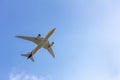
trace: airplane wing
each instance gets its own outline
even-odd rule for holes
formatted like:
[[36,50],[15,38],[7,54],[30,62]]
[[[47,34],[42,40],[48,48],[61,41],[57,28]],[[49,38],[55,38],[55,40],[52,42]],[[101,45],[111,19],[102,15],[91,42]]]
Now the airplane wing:
[[22,36],[17,36],[15,37],[20,38],[26,40],[31,41],[38,45],[40,42],[41,41],[40,38],[38,39],[35,37]]
[[48,51],[52,56],[54,59],[55,57],[54,52],[53,51],[51,47],[50,47],[46,49],[48,50]]

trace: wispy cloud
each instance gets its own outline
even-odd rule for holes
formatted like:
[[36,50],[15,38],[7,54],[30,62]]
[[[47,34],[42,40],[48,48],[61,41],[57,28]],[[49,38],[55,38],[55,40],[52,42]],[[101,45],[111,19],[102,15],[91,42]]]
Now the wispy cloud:
[[46,76],[44,77],[42,76],[32,75],[22,72],[20,73],[10,73],[9,78],[9,80],[52,80],[50,76]]

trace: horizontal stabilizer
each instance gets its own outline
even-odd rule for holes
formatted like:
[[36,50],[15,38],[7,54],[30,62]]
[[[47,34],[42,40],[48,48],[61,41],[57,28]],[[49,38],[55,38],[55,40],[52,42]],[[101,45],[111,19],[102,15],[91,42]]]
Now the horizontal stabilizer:
[[21,54],[21,56],[29,57],[28,56],[30,55],[28,54]]
[[34,58],[33,57],[29,58],[34,62]]

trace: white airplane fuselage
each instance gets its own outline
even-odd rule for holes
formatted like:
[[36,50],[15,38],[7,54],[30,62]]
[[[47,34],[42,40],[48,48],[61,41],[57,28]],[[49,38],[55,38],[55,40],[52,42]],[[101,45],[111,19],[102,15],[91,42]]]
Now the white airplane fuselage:
[[55,55],[51,47],[54,43],[55,42],[49,43],[48,38],[49,40],[49,38],[54,32],[56,28],[52,28],[54,29],[50,30],[44,38],[40,37],[40,34],[37,35],[37,37],[21,36],[17,36],[15,37],[19,38],[30,41],[34,42],[37,46],[30,52],[26,54],[21,54],[21,56],[23,56],[27,57],[28,60],[30,58],[34,63],[34,59],[33,56],[40,48],[44,48],[44,49],[48,50],[48,51],[54,59],[55,57]]

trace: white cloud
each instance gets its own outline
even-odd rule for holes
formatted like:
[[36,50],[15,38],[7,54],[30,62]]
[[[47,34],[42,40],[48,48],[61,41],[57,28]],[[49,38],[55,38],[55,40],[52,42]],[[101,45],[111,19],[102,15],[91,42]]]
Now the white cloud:
[[48,76],[50,75],[44,77],[42,76],[33,75],[27,74],[23,72],[19,73],[10,73],[9,78],[9,80],[52,80],[51,77],[52,76]]

